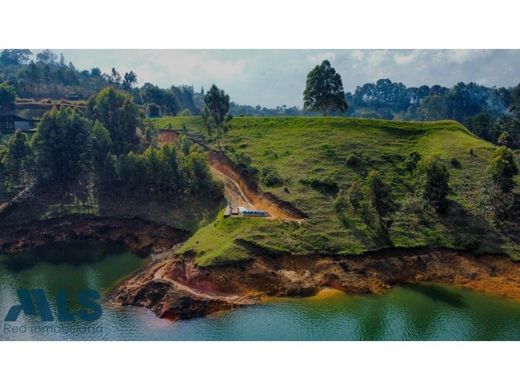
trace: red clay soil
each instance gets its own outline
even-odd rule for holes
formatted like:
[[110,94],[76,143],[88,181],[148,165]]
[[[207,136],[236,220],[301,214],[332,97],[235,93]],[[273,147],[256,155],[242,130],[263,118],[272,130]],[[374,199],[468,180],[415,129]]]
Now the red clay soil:
[[255,209],[266,211],[274,218],[287,220],[296,219],[302,219],[306,217],[304,213],[297,209],[288,202],[283,201],[279,199],[270,192],[264,192],[259,189],[254,179],[243,173],[238,171],[231,160],[222,152],[212,150],[208,150],[208,156],[211,167],[229,178],[238,185],[247,199]]
[[301,296],[312,296],[324,288],[331,287],[351,294],[382,293],[395,284],[432,282],[470,288],[479,291],[520,301],[520,265],[503,256],[476,256],[462,252],[444,249],[411,249],[407,250],[388,250],[360,256],[339,258],[303,256],[286,256],[275,258],[260,255],[253,261],[246,263],[206,268],[199,268],[194,265],[192,259],[172,256],[154,262],[116,287],[109,298],[114,304],[142,306],[151,309],[157,316],[175,319],[185,319],[199,317],[218,311],[261,302],[268,297]]

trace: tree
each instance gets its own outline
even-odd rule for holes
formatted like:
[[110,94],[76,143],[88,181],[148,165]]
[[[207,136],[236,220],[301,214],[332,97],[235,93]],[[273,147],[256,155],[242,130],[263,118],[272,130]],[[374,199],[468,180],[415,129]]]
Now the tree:
[[34,177],[32,169],[33,169],[32,151],[27,138],[26,135],[19,130],[17,130],[9,139],[4,155],[1,162],[4,169],[5,177],[5,185],[8,190],[12,191],[24,188],[32,182]]
[[341,77],[331,65],[328,60],[324,60],[321,65],[318,65],[310,71],[307,77],[306,86],[304,93],[304,109],[310,111],[320,111],[324,116],[337,111],[342,112],[347,111],[348,107],[345,97]]
[[434,95],[430,95],[425,98],[422,102],[418,111],[419,113],[419,118],[422,120],[433,120],[448,119],[448,105],[445,96]]
[[112,68],[111,73],[111,74],[109,77],[109,79],[110,83],[114,84],[118,87],[120,86],[121,82],[121,77],[119,72],[114,68]]
[[97,67],[95,67],[90,70],[90,77],[101,77],[102,73],[100,69]]
[[133,85],[137,83],[137,78],[136,74],[132,71],[131,71],[124,74],[123,81],[122,85],[124,90],[130,90],[133,86]]
[[222,148],[220,143],[223,133],[228,132],[231,126],[230,123],[232,117],[229,113],[229,103],[230,99],[224,90],[219,89],[216,85],[213,84],[207,93],[204,98],[205,105],[203,113],[203,118],[208,130],[209,135],[215,131],[219,150]]
[[372,205],[377,212],[380,217],[384,217],[391,212],[395,210],[395,204],[391,196],[391,188],[383,180],[380,174],[376,170],[371,170],[367,176],[367,181],[368,193],[370,201]]
[[497,144],[508,148],[512,148],[514,143],[512,138],[509,132],[505,131],[503,131],[500,135],[497,140]]
[[27,63],[29,60],[29,56],[33,54],[30,50],[26,49],[6,49],[1,52],[0,57],[0,62],[6,65],[19,65]]
[[515,184],[513,179],[519,172],[518,167],[515,162],[513,152],[505,146],[496,149],[495,155],[490,164],[487,171],[493,186],[498,191],[505,193],[511,192]]
[[87,114],[90,119],[99,121],[109,131],[112,142],[111,152],[116,155],[125,154],[129,151],[134,149],[138,143],[139,139],[136,133],[136,129],[140,124],[140,119],[137,106],[133,102],[131,96],[115,90],[108,86],[89,99],[87,106]]
[[151,103],[147,105],[148,111],[148,115],[150,118],[154,118],[161,117],[161,110],[160,106],[154,103]]
[[89,157],[89,147],[91,123],[76,111],[69,108],[60,110],[54,108],[43,116],[31,141],[35,155],[39,177],[48,184],[66,187],[73,183],[88,165]]
[[16,100],[16,93],[15,88],[11,86],[6,84],[0,84],[0,110],[7,110],[11,109],[14,105]]
[[172,145],[168,144],[162,146],[159,152],[160,176],[161,181],[161,185],[167,192],[172,193],[182,188],[184,183],[180,180],[179,165],[177,151]]
[[36,58],[37,62],[40,62],[46,64],[53,64],[57,62],[58,58],[58,57],[55,53],[48,49],[46,49],[41,52],[37,54]]
[[96,121],[92,129],[91,138],[91,150],[92,166],[93,170],[98,176],[102,174],[103,170],[104,170],[106,161],[111,149],[112,143],[108,130],[98,121]]
[[471,132],[482,138],[491,142],[495,142],[495,134],[494,123],[493,118],[487,112],[482,112],[477,115],[469,120],[468,126]]
[[447,206],[447,197],[450,191],[449,182],[450,175],[447,167],[441,161],[438,157],[433,157],[422,161],[420,165],[420,174],[421,172],[420,186],[421,194],[425,204],[433,207],[438,213],[445,213]]

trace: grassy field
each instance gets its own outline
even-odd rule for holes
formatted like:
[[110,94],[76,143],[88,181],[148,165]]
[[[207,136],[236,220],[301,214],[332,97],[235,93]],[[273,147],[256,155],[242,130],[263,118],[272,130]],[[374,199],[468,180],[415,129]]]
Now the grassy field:
[[[456,121],[423,122],[404,122],[361,119],[310,117],[238,117],[233,119],[231,131],[224,136],[222,143],[227,155],[238,161],[246,157],[251,158],[251,165],[260,172],[266,168],[276,171],[282,179],[281,183],[271,187],[260,183],[262,189],[290,202],[309,216],[302,224],[258,219],[224,219],[221,214],[214,221],[198,231],[179,251],[195,253],[199,265],[212,265],[222,262],[246,260],[251,257],[251,248],[260,247],[267,251],[299,254],[318,253],[357,254],[386,247],[407,247],[430,246],[469,249],[482,253],[507,253],[516,258],[520,257],[519,245],[496,228],[488,216],[484,215],[478,202],[485,177],[485,170],[494,150],[493,145],[475,136]],[[353,181],[358,181],[362,188],[368,171],[373,169],[379,171],[391,188],[399,209],[390,216],[393,222],[388,229],[382,229],[373,217],[348,210],[338,213],[332,205],[341,190],[346,191]],[[404,161],[413,150],[425,157],[437,155],[450,167],[450,184],[452,191],[448,213],[442,217],[423,210],[417,195],[417,178],[404,168]],[[176,117],[156,119],[156,127],[178,129],[186,127],[188,134],[216,147],[214,140],[207,136],[203,121],[198,117]],[[313,186],[308,184],[315,180],[334,184],[330,186]],[[451,159],[456,159],[459,164],[450,164]]]

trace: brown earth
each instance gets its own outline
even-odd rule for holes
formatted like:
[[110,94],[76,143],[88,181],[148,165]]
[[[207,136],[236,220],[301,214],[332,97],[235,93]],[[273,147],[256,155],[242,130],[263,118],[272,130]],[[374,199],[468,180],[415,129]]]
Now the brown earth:
[[281,200],[271,193],[261,191],[256,183],[256,181],[245,173],[240,172],[233,163],[223,152],[211,150],[207,151],[211,168],[219,172],[219,174],[228,178],[239,188],[241,192],[254,209],[262,210],[268,212],[271,217],[286,220],[295,220],[306,218],[305,214],[293,206],[288,202]]
[[[208,156],[210,167],[217,180],[220,180],[224,185],[224,192],[227,200],[234,207],[242,206],[268,212],[271,218],[287,220],[297,220],[306,218],[306,215],[289,203],[278,198],[270,192],[263,192],[258,186],[255,180],[246,173],[239,170],[235,165],[223,152],[210,149],[208,146],[190,138],[194,142],[202,146],[206,151]],[[158,137],[159,143],[175,143],[178,137],[178,132],[174,130],[160,130]]]
[[188,232],[167,226],[145,221],[138,218],[129,218],[129,219],[109,217],[77,216],[63,217],[31,222],[26,224],[0,227],[0,254],[9,254],[22,251],[54,242],[61,242],[75,240],[93,240],[122,243],[133,252],[144,256],[164,252],[170,249],[176,244],[186,239]]
[[432,282],[470,288],[479,291],[520,301],[520,265],[503,256],[476,256],[466,253],[445,249],[418,249],[414,250],[387,250],[365,255],[339,258],[302,256],[285,256],[277,258],[260,256],[248,263],[207,268],[199,268],[194,265],[192,259],[170,256],[154,262],[116,287],[110,297],[111,302],[121,305],[143,306],[153,310],[157,316],[174,319],[187,319],[206,315],[218,311],[261,302],[268,297],[307,296],[314,295],[324,288],[331,287],[351,294],[382,293],[395,284]]
[[176,131],[170,130],[160,130],[158,134],[158,141],[160,144],[169,143],[175,143],[178,137],[178,133]]

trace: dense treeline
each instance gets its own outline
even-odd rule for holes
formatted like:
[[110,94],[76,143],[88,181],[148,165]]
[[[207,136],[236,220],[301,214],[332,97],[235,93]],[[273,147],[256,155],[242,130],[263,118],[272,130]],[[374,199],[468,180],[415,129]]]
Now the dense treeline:
[[472,132],[489,141],[511,147],[518,147],[520,140],[520,121],[518,116],[520,104],[520,85],[514,88],[503,88],[487,87],[474,83],[458,83],[451,88],[436,86],[407,87],[403,84],[392,82],[387,79],[382,79],[374,83],[368,83],[356,88],[355,92],[346,94],[349,106],[348,115],[358,117],[411,120],[430,120],[451,119],[456,120],[467,126]]
[[0,171],[2,190],[13,194],[28,188],[50,189],[54,192],[66,192],[78,189],[95,189],[95,192],[109,194],[115,191],[133,191],[163,198],[167,196],[187,197],[199,194],[219,196],[220,190],[211,178],[207,158],[202,149],[187,139],[181,137],[175,146],[156,147],[147,130],[153,129],[152,125],[144,121],[130,95],[106,87],[89,100],[87,113],[69,108],[59,110],[55,108],[45,114],[31,140],[19,130],[12,135],[6,145],[0,146]]
[[78,100],[87,99],[102,89],[109,86],[126,92],[132,96],[136,104],[146,106],[150,111],[150,105],[156,106],[158,110],[150,116],[171,115],[176,115],[183,110],[188,110],[192,114],[200,114],[201,108],[194,102],[197,98],[193,88],[189,86],[173,86],[163,89],[148,83],[139,88],[135,87],[137,76],[132,70],[122,75],[114,68],[108,73],[103,73],[99,68],[95,67],[89,70],[78,70],[71,62],[67,64],[62,54],[60,56],[49,50],[38,53],[35,58],[30,50],[5,50],[0,52],[0,82],[13,87],[19,98],[46,99],[69,99]]
[[490,87],[486,87],[472,82],[467,84],[460,82],[451,88],[444,87],[437,85],[432,86],[408,87],[401,83],[397,83],[387,79],[381,79],[374,83],[368,83],[356,88],[355,92],[346,94],[349,107],[349,115],[354,116],[378,117],[384,119],[398,119],[424,120],[453,119],[465,124],[468,119],[482,112],[486,112],[495,117],[504,114],[507,110],[511,103],[511,89]]

